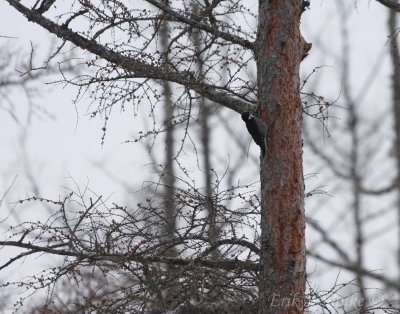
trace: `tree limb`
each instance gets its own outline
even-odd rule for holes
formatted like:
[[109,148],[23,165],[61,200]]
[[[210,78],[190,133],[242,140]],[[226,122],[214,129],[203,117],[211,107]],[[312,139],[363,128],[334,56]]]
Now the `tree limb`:
[[396,2],[392,0],[375,0],[388,8],[398,12],[400,12],[400,3]]
[[334,261],[327,258],[321,255],[308,251],[307,250],[307,255],[312,257],[329,265],[336,267],[343,268],[349,271],[360,274],[379,281],[385,284],[389,288],[395,289],[400,291],[400,283],[396,281],[391,280],[388,278],[375,272],[370,271],[360,267],[354,263],[348,262],[350,263],[342,263],[338,261]]
[[208,25],[200,22],[193,19],[188,18],[180,14],[166,5],[156,0],[145,0],[149,3],[155,6],[164,12],[167,13],[180,22],[187,24],[191,26],[199,29],[231,42],[231,43],[236,44],[248,49],[254,50],[254,43],[235,35],[220,31],[215,28]]
[[[165,263],[180,266],[185,266],[196,265],[210,268],[214,268],[228,270],[239,270],[258,271],[259,267],[258,263],[249,261],[231,260],[226,259],[217,261],[197,259],[191,259],[173,258],[162,256],[136,256],[130,252],[126,254],[116,254],[86,253],[61,249],[58,248],[68,246],[68,243],[63,243],[52,246],[39,246],[29,243],[23,243],[19,241],[0,241],[0,246],[13,246],[30,250],[30,253],[22,253],[23,255],[27,255],[35,253],[43,253],[43,252],[55,255],[74,257],[91,261],[107,261],[115,263],[121,263],[134,261],[140,263],[147,263],[151,262],[158,263]],[[8,262],[0,266],[0,270],[10,265]]]
[[151,65],[143,61],[124,56],[121,54],[105,47],[92,40],[84,37],[65,26],[60,25],[48,19],[37,12],[26,7],[16,0],[5,0],[12,6],[29,20],[40,25],[51,33],[62,39],[67,40],[84,50],[86,50],[104,59],[105,60],[133,73],[135,78],[148,78],[156,80],[165,80],[180,84],[196,92],[217,103],[237,112],[253,111],[256,104],[233,96],[222,87],[215,86],[207,83],[202,82],[194,77],[194,75],[186,72],[173,71],[164,67]]
[[[174,314],[197,313],[207,313],[211,314],[226,313],[256,313],[258,304],[254,302],[244,300],[241,302],[229,302],[223,301],[211,303],[206,303],[204,302],[198,305],[187,304],[183,304],[177,307],[176,309],[166,312],[166,314]],[[145,314],[157,314],[160,312],[149,312]]]

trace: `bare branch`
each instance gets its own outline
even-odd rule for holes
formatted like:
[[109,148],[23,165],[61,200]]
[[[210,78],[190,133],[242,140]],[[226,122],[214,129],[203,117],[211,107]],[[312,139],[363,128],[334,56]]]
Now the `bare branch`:
[[145,0],[160,9],[166,13],[167,13],[177,20],[191,26],[207,32],[215,36],[215,37],[219,37],[226,40],[232,42],[230,43],[236,44],[248,49],[254,50],[254,43],[240,37],[225,32],[219,31],[216,27],[212,27],[206,24],[200,22],[192,18],[188,18],[172,9],[159,1],[155,0]]
[[12,6],[24,15],[30,21],[37,23],[60,38],[71,42],[82,49],[86,50],[130,72],[130,77],[135,78],[150,78],[156,80],[165,80],[177,83],[193,90],[209,99],[237,112],[253,111],[255,107],[255,103],[250,102],[250,100],[239,99],[237,96],[233,96],[231,92],[224,87],[218,87],[200,81],[191,73],[175,71],[162,66],[156,66],[141,60],[127,57],[92,40],[88,39],[64,26],[59,25],[43,16],[39,13],[29,9],[16,0],[5,0]]
[[344,263],[337,261],[331,260],[319,254],[314,253],[307,250],[307,255],[312,257],[334,267],[343,268],[347,270],[379,281],[385,284],[389,288],[400,290],[400,283],[396,281],[391,280],[385,276],[372,271],[361,268],[355,263]]
[[390,9],[391,9],[395,11],[400,12],[400,3],[397,2],[393,0],[375,0]]

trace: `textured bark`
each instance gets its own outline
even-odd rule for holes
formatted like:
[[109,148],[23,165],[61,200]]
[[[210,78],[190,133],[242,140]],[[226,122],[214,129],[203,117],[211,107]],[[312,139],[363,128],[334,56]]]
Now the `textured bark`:
[[299,65],[309,46],[303,39],[299,30],[300,18],[304,8],[303,0],[272,0],[270,1],[260,1],[258,38],[256,47],[258,68],[258,93],[260,116],[269,126],[267,150],[266,156],[261,165],[262,198],[263,200],[261,218],[261,261],[259,313],[303,313],[304,309],[305,274],[304,203],[304,187],[302,163],[302,141],[301,137],[302,119],[302,111],[299,90]]

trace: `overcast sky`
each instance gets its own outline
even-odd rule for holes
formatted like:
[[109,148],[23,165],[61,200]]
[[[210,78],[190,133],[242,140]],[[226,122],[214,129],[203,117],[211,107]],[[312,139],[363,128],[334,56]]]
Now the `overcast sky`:
[[[51,198],[63,193],[63,186],[72,184],[66,177],[72,176],[79,184],[84,184],[89,180],[91,188],[99,194],[112,195],[112,201],[122,201],[130,197],[120,185],[106,174],[105,170],[115,175],[117,179],[130,184],[133,190],[140,188],[143,179],[151,177],[152,167],[148,166],[149,161],[142,144],[123,144],[124,140],[132,139],[145,125],[146,117],[135,119],[131,110],[121,114],[116,112],[109,125],[105,145],[101,145],[102,128],[103,122],[99,119],[90,119],[86,111],[91,100],[82,98],[77,105],[73,104],[77,89],[60,85],[43,85],[37,84],[38,88],[43,90],[40,96],[36,97],[35,102],[47,110],[49,114],[37,113],[28,125],[29,107],[27,100],[17,88],[8,96],[15,105],[15,115],[18,121],[4,110],[4,99],[0,103],[0,122],[2,133],[0,140],[0,193],[5,190],[16,176],[18,176],[7,202],[32,195],[33,191],[26,170],[26,161],[32,175],[40,185],[42,195]],[[357,98],[367,80],[373,80],[368,92],[361,97],[362,101],[358,105],[366,119],[382,114],[390,107],[390,70],[388,50],[387,9],[374,1],[347,1],[350,28],[350,50],[351,86],[353,95]],[[311,9],[303,14],[302,30],[304,37],[314,45],[309,55],[302,64],[302,76],[305,77],[316,66],[327,66],[315,76],[319,94],[331,100],[340,97],[337,104],[341,106],[341,77],[338,63],[341,49],[340,23],[334,1],[312,0]],[[4,1],[0,1],[0,35],[13,37],[12,39],[0,38],[0,46],[14,51],[20,59],[29,55],[31,42],[38,56],[38,65],[55,39],[33,23],[29,22]],[[384,272],[396,271],[394,262],[393,251],[398,246],[393,240],[395,230],[378,240],[376,247],[381,250],[379,256],[372,254],[368,262],[371,269],[380,269]],[[313,162],[306,150],[305,163],[305,174],[314,172]],[[216,150],[228,141],[226,137],[213,137],[213,146]],[[346,110],[334,110],[335,116],[338,120],[346,118]],[[20,138],[27,131],[26,153],[25,158]],[[3,205],[0,214],[0,220],[5,217],[12,205]],[[321,199],[317,198],[315,202],[306,200],[310,210],[321,204]],[[382,131],[391,138],[391,119],[386,119],[387,128]],[[337,202],[342,205],[339,195],[333,195],[333,200],[322,199],[322,202]],[[231,123],[244,128],[239,116]],[[323,137],[323,132],[321,128],[321,140],[329,148],[329,139]],[[257,146],[251,145],[251,153],[257,154]],[[321,183],[317,180],[306,184],[317,186]],[[330,219],[329,215],[321,215],[318,220]],[[53,75],[47,82],[55,81],[59,78]],[[334,191],[334,182],[327,190]],[[227,151],[226,155],[233,155],[235,151]],[[378,68],[373,66],[379,62]],[[101,168],[95,165],[101,163]],[[374,75],[370,76],[372,70]]]

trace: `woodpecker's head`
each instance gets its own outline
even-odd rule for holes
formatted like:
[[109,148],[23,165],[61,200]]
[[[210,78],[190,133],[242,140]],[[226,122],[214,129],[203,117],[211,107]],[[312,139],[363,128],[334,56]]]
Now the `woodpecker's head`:
[[249,112],[245,112],[241,114],[242,120],[246,122],[250,119],[251,119],[252,116],[251,115]]

